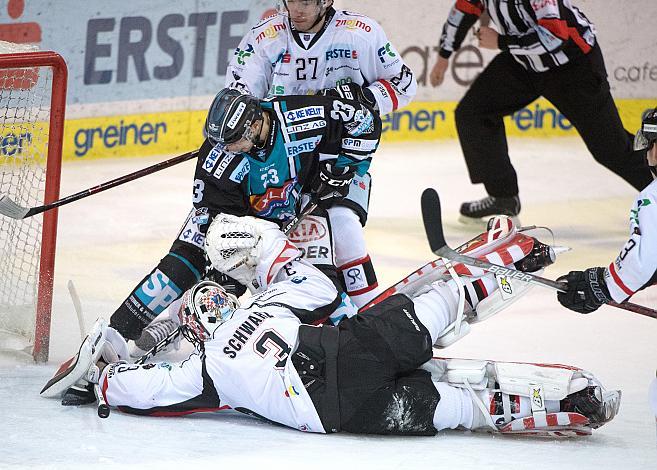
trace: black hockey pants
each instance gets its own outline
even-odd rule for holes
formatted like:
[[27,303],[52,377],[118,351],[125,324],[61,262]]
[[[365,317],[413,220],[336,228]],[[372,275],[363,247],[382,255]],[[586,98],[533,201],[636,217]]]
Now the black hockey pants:
[[515,61],[509,52],[502,52],[496,56],[475,81],[457,107],[455,114],[458,133],[472,183],[483,183],[489,195],[500,197],[510,197],[518,194],[517,176],[509,158],[503,118],[527,106],[541,96],[550,101],[576,128],[595,160],[615,173],[640,191],[652,181],[644,152],[633,152],[633,135],[625,131],[611,94],[604,62],[600,48],[596,45],[589,54],[561,67],[540,73],[529,71]]

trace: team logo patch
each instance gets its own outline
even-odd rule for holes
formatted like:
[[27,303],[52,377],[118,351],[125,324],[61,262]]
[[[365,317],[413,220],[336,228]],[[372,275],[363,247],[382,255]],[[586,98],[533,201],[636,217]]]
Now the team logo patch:
[[369,140],[350,138],[342,139],[342,147],[344,150],[348,150],[368,152],[374,151],[377,147],[377,140]]
[[294,110],[288,111],[284,113],[285,121],[288,123],[292,123],[312,118],[324,118],[324,106],[310,106],[308,107],[301,108]]
[[317,120],[308,122],[287,127],[286,129],[289,134],[293,134],[317,129],[324,128],[326,127],[327,123],[325,120]]
[[276,209],[283,208],[289,204],[290,195],[294,187],[295,180],[290,180],[283,187],[275,188],[268,188],[264,194],[260,195],[254,195],[250,196],[250,204],[256,214],[261,217],[269,217],[274,213]]
[[240,103],[239,103],[234,115],[233,116],[229,121],[226,126],[231,129],[235,129],[246,108],[246,104],[242,102]]
[[514,290],[510,281],[510,279],[505,276],[496,276],[496,278],[503,300],[508,300],[514,296]]
[[223,153],[222,151],[217,148],[219,144],[213,148],[208,154],[203,164],[203,167],[208,173],[212,172],[219,158]]
[[288,235],[289,240],[295,243],[301,243],[320,240],[327,235],[327,230],[325,225],[320,219],[310,216],[306,216],[299,224],[295,230]]
[[141,302],[145,306],[152,311],[156,315],[160,313],[174,301],[183,292],[180,288],[160,270],[156,269],[136,291],[135,295]]
[[193,217],[191,219],[193,223],[199,225],[203,225],[207,223],[209,219],[208,211],[208,207],[203,207],[196,210]]
[[322,138],[321,136],[316,136],[296,141],[285,143],[286,152],[288,157],[294,157],[302,153],[306,153],[311,152],[317,147]]
[[241,183],[250,170],[250,164],[247,159],[243,159],[233,171],[228,179],[237,183]]
[[236,156],[233,154],[225,154],[221,159],[216,167],[215,172],[214,170],[213,176],[218,179],[222,177],[224,172]]

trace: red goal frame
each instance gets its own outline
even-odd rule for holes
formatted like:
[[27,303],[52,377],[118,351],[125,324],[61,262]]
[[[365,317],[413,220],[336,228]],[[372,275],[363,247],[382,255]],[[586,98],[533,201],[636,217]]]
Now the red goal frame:
[[[44,197],[44,205],[59,200],[62,154],[67,88],[68,70],[65,61],[58,53],[51,51],[37,51],[0,54],[0,73],[11,73],[11,69],[17,69],[49,67],[53,70],[50,107],[50,115],[46,169],[46,179]],[[58,213],[57,207],[44,213],[42,227],[37,300],[33,357],[36,362],[47,362],[49,351],[53,289]],[[17,82],[16,87],[28,86]]]

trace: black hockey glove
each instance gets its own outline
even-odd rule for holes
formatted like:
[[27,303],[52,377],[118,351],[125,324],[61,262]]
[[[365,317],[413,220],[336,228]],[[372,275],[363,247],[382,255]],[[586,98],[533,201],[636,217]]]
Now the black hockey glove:
[[599,267],[589,268],[584,271],[572,271],[567,275],[559,277],[557,282],[567,282],[567,292],[558,292],[557,297],[559,302],[567,308],[580,313],[590,313],[596,310],[602,305],[612,300],[604,278],[605,268]]
[[325,161],[320,164],[319,177],[319,183],[314,191],[317,201],[320,206],[326,207],[337,200],[346,197],[349,192],[350,185],[356,172],[348,166],[344,167],[337,167],[334,162]]
[[344,99],[357,101],[366,105],[378,113],[379,111],[377,102],[371,90],[354,83],[346,83],[333,88],[331,88],[320,91],[323,96],[340,98]]
[[205,275],[204,279],[212,281],[217,283],[223,287],[229,293],[234,295],[239,298],[241,296],[247,291],[247,287],[242,284],[236,280],[229,276],[220,272],[212,267],[208,267],[207,271]]

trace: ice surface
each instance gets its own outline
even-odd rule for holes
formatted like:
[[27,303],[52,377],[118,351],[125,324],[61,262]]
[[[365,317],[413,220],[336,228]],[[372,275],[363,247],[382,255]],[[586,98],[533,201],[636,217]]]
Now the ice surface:
[[[38,392],[59,364],[76,351],[80,341],[79,327],[65,283],[73,279],[82,300],[87,328],[99,316],[108,317],[128,292],[166,253],[190,206],[193,166],[190,162],[60,208],[51,352],[49,365],[34,365],[21,353],[0,355],[0,468],[205,468],[212,465],[216,468],[306,468],[413,469],[418,468],[509,469],[657,469],[656,421],[649,408],[648,388],[657,368],[657,321],[607,306],[586,317],[561,308],[553,292],[537,287],[507,310],[474,328],[472,333],[450,348],[440,351],[443,356],[573,364],[594,372],[607,387],[623,389],[623,400],[619,417],[589,437],[562,441],[446,432],[430,438],[339,435],[309,435],[275,426],[229,412],[177,418],[144,418],[113,412],[109,419],[99,420],[93,407],[64,408],[55,400],[40,398]],[[544,274],[552,279],[571,270],[606,264],[616,256],[627,236],[629,210],[637,192],[593,161],[579,139],[529,140],[512,140],[510,150],[520,178],[523,224],[547,225],[554,230],[557,244],[574,248]],[[425,144],[383,144],[372,165],[374,182],[370,218],[366,233],[371,254],[382,286],[390,284],[432,258],[421,226],[419,198],[425,186],[434,186],[442,197],[447,241],[454,247],[480,231],[456,222],[459,203],[485,195],[482,188],[470,186],[458,144],[454,141]],[[154,160],[135,159],[126,161],[78,162],[64,165],[61,195],[67,195],[151,164]],[[633,301],[657,307],[657,287],[637,295]]]

